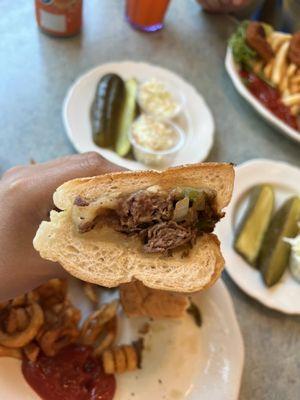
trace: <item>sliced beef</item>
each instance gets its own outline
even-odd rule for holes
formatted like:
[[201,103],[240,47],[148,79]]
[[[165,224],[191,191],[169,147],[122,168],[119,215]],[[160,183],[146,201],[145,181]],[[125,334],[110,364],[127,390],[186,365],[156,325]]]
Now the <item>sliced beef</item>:
[[78,229],[79,233],[84,233],[88,232],[94,228],[96,223],[96,220],[92,220],[94,221],[90,221],[83,223],[82,223],[78,225]]
[[220,213],[220,214],[216,211],[215,206],[213,200],[208,198],[206,202],[204,210],[200,211],[198,211],[197,216],[197,221],[196,225],[198,230],[202,232],[209,233],[213,232],[215,225],[225,214],[224,212]]
[[115,229],[127,234],[139,234],[144,244],[144,251],[150,253],[158,253],[171,254],[172,250],[185,245],[193,245],[198,234],[205,232],[209,233],[213,231],[215,224],[222,216],[218,214],[215,205],[215,192],[211,192],[203,191],[202,195],[190,201],[189,209],[185,218],[177,222],[173,219],[175,206],[177,201],[182,199],[185,194],[181,191],[174,189],[168,193],[162,192],[151,192],[144,189],[129,195],[120,197],[116,211],[119,221],[119,226]]
[[167,253],[171,250],[188,243],[194,244],[193,243],[196,237],[197,231],[190,226],[185,227],[185,226],[179,224],[174,221],[169,221],[167,222],[162,222],[154,225],[141,233],[141,235],[144,241],[144,248],[145,252],[152,253]]
[[[185,245],[184,252],[195,243],[196,238],[199,234],[212,232],[216,223],[223,215],[218,214],[216,207],[216,192],[203,189],[202,191],[190,188],[184,190],[177,188],[168,192],[162,191],[139,190],[137,192],[119,197],[116,210],[104,209],[100,212],[96,205],[78,196],[74,201],[73,218],[79,231],[83,233],[92,229],[97,222],[101,220],[101,224],[107,225],[120,232],[130,235],[139,235],[143,243],[144,251],[148,253],[163,253],[170,256],[172,250]],[[177,201],[184,199],[187,195],[189,200],[186,214],[177,219],[175,209]]]
[[81,207],[85,207],[89,206],[90,203],[85,199],[79,195],[77,196],[76,197],[74,201],[74,205],[77,206]]
[[172,198],[166,194],[162,193],[153,193],[145,190],[141,190],[126,197],[120,197],[116,211],[120,219],[120,225],[119,230],[126,233],[135,233],[144,229],[148,226],[151,226],[156,223],[170,220],[174,211],[174,207]]

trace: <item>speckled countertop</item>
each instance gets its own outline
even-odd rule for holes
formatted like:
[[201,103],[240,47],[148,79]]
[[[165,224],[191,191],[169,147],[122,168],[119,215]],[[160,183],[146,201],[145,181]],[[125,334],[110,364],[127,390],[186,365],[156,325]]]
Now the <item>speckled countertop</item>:
[[[222,16],[208,16],[201,12],[199,6],[192,0],[173,0],[167,16],[166,27],[163,31],[153,34],[142,34],[131,29],[123,19],[123,1],[117,0],[86,1],[84,13],[85,26],[82,35],[69,39],[54,39],[39,32],[34,21],[33,1],[23,0],[12,2],[0,1],[0,174],[13,165],[27,162],[31,157],[39,162],[74,152],[65,134],[61,116],[62,102],[68,88],[79,75],[91,68],[104,62],[130,59],[146,61],[172,69],[193,84],[205,97],[214,114],[216,125],[216,140],[208,160],[239,163],[254,158],[261,157],[287,161],[300,167],[300,147],[272,129],[239,97],[227,76],[223,64],[227,38],[234,26],[232,19]],[[223,277],[231,293],[245,342],[246,354],[245,366],[240,396],[240,400],[295,400],[300,398],[300,318],[288,316],[267,309],[241,292],[224,272]]]

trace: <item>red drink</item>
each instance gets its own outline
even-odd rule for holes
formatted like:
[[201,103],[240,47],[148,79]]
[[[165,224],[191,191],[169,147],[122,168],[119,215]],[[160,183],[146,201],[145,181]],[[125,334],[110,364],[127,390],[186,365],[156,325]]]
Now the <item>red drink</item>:
[[165,14],[169,4],[169,0],[126,0],[126,15],[127,19],[132,26],[137,29],[148,32],[151,32],[159,30],[163,28],[163,22]]

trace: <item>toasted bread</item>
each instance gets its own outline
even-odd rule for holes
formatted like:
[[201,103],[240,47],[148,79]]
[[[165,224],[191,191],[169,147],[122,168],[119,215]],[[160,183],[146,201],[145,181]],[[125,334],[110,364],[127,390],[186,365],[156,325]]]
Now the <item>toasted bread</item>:
[[73,223],[71,213],[74,200],[78,195],[87,199],[100,201],[103,207],[107,207],[121,194],[131,193],[151,186],[158,185],[163,189],[168,190],[178,187],[206,187],[216,191],[216,205],[219,212],[229,203],[233,189],[234,171],[232,164],[204,163],[168,169],[162,172],[150,171],[113,173],[89,178],[75,179],[65,183],[57,189],[53,196],[55,205],[62,211],[51,211],[50,222],[42,221],[33,242],[35,248],[43,258],[60,263],[71,274],[83,280],[108,287],[113,287],[137,279],[150,288],[180,292],[193,292],[209,286],[219,277],[224,264],[224,260],[220,251],[220,245],[216,236],[212,234],[204,234],[199,237],[187,257],[183,258],[181,252],[175,252],[170,258],[160,254],[147,254],[142,251],[142,245],[136,237],[123,234],[114,230],[110,226],[102,225],[100,220],[91,231],[82,234],[78,233]]
[[182,318],[190,304],[190,302],[187,296],[181,293],[177,293],[147,288],[140,281],[135,280],[131,282],[120,286],[120,298],[125,314],[129,317],[135,317],[146,316],[153,319],[174,318]]

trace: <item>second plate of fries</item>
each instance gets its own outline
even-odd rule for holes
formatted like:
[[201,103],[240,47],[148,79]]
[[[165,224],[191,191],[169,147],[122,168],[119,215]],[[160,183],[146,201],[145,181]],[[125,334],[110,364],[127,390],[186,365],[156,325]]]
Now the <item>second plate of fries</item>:
[[[289,54],[292,38],[291,34],[271,30],[266,36],[266,40],[270,46],[273,55],[267,60],[254,53],[255,55],[251,63],[250,71],[278,93],[280,102],[290,111],[291,117],[297,121],[299,128],[300,110],[300,67],[291,61]],[[240,73],[243,68],[236,60],[233,47],[235,43],[228,46],[225,62],[226,69],[235,87],[241,96],[245,98],[266,120],[280,131],[294,140],[300,143],[300,131],[286,123],[266,107],[255,97],[244,83]],[[237,30],[237,35],[240,33],[238,40],[242,40],[242,34],[243,24]],[[249,46],[245,37],[245,46]],[[249,48],[250,52],[254,49]]]

